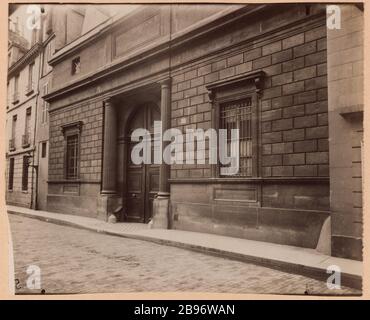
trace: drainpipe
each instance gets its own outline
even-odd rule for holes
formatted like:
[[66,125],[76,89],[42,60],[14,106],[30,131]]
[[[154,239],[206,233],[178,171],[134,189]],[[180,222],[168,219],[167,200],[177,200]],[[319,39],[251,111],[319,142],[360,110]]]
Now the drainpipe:
[[[31,187],[31,199],[30,208],[37,210],[37,204],[38,182],[38,161],[39,163],[38,148],[36,138],[37,134],[38,106],[38,102],[40,94],[40,90],[39,85],[42,74],[42,63],[41,54],[43,53],[42,46],[42,39],[38,39],[40,47],[38,56],[39,60],[38,63],[39,65],[37,81],[37,89],[35,107],[34,135],[33,144],[34,146],[32,159],[32,163],[31,167],[35,170],[32,170]],[[39,31],[42,38],[43,30],[43,21],[41,21],[41,27]],[[35,186],[35,190],[33,189],[34,181],[34,171],[35,173],[35,177],[36,181]],[[36,158],[37,155],[37,164],[35,164]],[[35,199],[35,201],[32,200]],[[34,194],[35,191],[35,195]]]

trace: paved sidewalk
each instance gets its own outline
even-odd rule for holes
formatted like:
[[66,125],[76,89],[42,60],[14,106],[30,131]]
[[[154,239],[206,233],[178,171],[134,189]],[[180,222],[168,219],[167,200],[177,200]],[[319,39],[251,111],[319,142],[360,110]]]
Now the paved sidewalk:
[[177,230],[150,229],[148,225],[135,223],[120,223],[112,224],[96,219],[72,215],[33,210],[14,206],[7,206],[8,213],[20,215],[58,224],[71,226],[111,235],[148,241],[166,245],[174,246],[247,262],[307,276],[322,280],[328,279],[327,267],[333,265],[339,266],[342,272],[341,283],[361,290],[362,262],[328,256],[320,253],[313,249],[309,249],[230,237]]

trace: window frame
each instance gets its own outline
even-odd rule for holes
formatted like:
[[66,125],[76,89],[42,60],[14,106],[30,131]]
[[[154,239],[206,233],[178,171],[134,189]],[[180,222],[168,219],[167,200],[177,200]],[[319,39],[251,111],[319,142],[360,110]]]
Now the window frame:
[[17,123],[18,119],[17,115],[13,115],[12,118],[12,124],[11,139],[15,139],[16,135]]
[[[48,114],[49,104],[43,97],[42,99],[42,108],[41,113],[42,111],[41,122],[43,124],[47,124],[49,119],[48,118]],[[43,86],[43,96],[47,95],[49,90],[48,89],[49,84],[47,81]]]
[[8,183],[7,185],[8,191],[13,191],[14,185],[14,175],[15,159],[16,158],[13,157],[9,158],[9,164],[8,179]]
[[34,77],[35,63],[34,61],[30,63],[28,67],[28,78],[27,89],[27,93],[28,95],[32,93],[34,90]]
[[[73,58],[71,62],[71,74],[72,76],[77,75],[81,73],[81,60],[80,56],[76,56],[78,57]],[[75,63],[78,59],[79,66],[78,70],[75,66]]]
[[23,192],[27,192],[28,190],[29,170],[29,155],[28,157],[27,155],[22,157],[22,190]]
[[258,70],[256,71],[212,83],[206,86],[211,104],[212,104],[212,117],[211,126],[219,133],[221,119],[220,115],[221,109],[221,105],[231,103],[250,98],[252,107],[252,115],[251,124],[252,128],[251,132],[252,136],[252,172],[251,176],[231,175],[220,175],[220,164],[212,165],[212,178],[243,180],[253,179],[259,177],[260,173],[259,166],[260,153],[259,142],[260,139],[259,134],[260,119],[259,114],[260,106],[260,93],[263,79],[265,72]]
[[[64,178],[67,180],[73,181],[75,180],[79,180],[80,176],[80,159],[81,161],[80,153],[81,147],[80,145],[81,141],[81,137],[82,121],[78,121],[73,123],[67,124],[62,126],[62,130],[64,137]],[[77,137],[77,149],[76,156],[77,154],[76,167],[76,176],[72,177],[68,177],[68,138],[76,135]]]
[[15,75],[14,78],[14,82],[13,93],[14,95],[19,93],[19,81],[20,75],[19,73]]
[[[242,178],[251,178],[257,176],[257,164],[258,156],[257,158],[258,146],[258,134],[257,111],[257,101],[256,94],[252,92],[249,94],[247,93],[240,95],[229,97],[226,99],[221,99],[215,103],[217,103],[217,116],[219,125],[219,129],[227,129],[221,126],[222,116],[221,116],[223,105],[229,105],[238,103],[244,101],[250,100],[251,118],[250,120],[251,132],[250,140],[252,144],[252,153],[251,157],[252,162],[251,169],[251,175],[242,175],[240,172],[233,177]],[[217,177],[223,178],[225,177],[229,178],[232,176],[226,175],[221,175],[221,163],[217,163]],[[241,163],[241,151],[239,148],[239,170]],[[240,120],[239,118],[235,128],[240,129]]]
[[251,125],[252,129],[251,131],[252,139],[251,137],[252,145],[252,172],[251,176],[242,176],[238,174],[234,176],[220,174],[221,165],[218,161],[218,163],[213,170],[216,178],[228,178],[243,179],[254,178],[258,176],[258,117],[257,96],[255,92],[251,91],[248,91],[237,94],[233,94],[220,98],[214,100],[214,106],[213,104],[215,115],[214,124],[213,129],[214,127],[218,133],[220,129],[225,129],[220,127],[221,117],[221,111],[222,105],[227,104],[233,103],[247,99],[251,99],[251,106],[252,114]]
[[47,141],[43,141],[42,143],[41,141],[41,158],[46,158],[47,152]]
[[20,97],[19,89],[19,85],[20,73],[19,73],[14,76],[13,91],[12,102],[14,105],[19,103]]
[[32,107],[28,107],[26,110],[25,121],[25,129],[24,134],[29,136],[30,138],[31,132],[31,127],[32,111]]

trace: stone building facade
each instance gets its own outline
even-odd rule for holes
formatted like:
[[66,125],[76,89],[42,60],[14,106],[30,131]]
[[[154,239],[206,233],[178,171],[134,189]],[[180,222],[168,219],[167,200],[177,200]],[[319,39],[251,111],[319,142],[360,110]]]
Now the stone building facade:
[[363,121],[364,99],[364,22],[363,7],[359,5],[341,5],[341,30],[328,30],[328,73],[329,131],[331,210],[332,254],[361,260],[362,252],[362,236],[363,232],[362,187]]
[[[72,41],[61,46],[49,62],[53,69],[51,92],[44,97],[49,104],[50,138],[47,207],[50,211],[76,214],[103,219],[114,216],[120,221],[153,222],[153,226],[211,233],[318,249],[330,254],[332,242],[331,231],[336,228],[335,219],[331,220],[329,154],[327,52],[328,39],[325,6],[296,4],[275,5],[182,5],[136,6],[107,18]],[[221,176],[219,166],[206,163],[136,165],[129,159],[133,144],[129,136],[137,128],[144,128],[154,133],[154,120],[162,120],[162,132],[170,128],[185,129],[236,128],[242,129],[241,170],[237,176]],[[334,250],[332,254],[348,257],[348,253]],[[61,43],[56,32],[56,43]]]
[[7,92],[6,121],[6,134],[8,142],[6,153],[6,201],[10,204],[28,207],[33,207],[35,203],[36,177],[35,171],[31,166],[33,163],[33,156],[35,152],[35,122],[37,110],[38,86],[41,47],[39,39],[40,34],[36,30],[32,32],[21,23],[26,10],[24,6],[12,11],[9,17],[8,62]]

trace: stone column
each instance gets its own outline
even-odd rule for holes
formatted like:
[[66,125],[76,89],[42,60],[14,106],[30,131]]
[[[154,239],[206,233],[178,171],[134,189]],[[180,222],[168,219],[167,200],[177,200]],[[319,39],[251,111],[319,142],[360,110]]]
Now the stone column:
[[103,158],[102,188],[99,206],[99,213],[98,211],[99,218],[112,222],[116,222],[118,213],[122,207],[122,200],[117,193],[116,185],[117,187],[117,131],[117,111],[111,99],[104,101],[104,135]]
[[104,103],[105,114],[104,117],[104,134],[103,169],[102,194],[116,194],[116,163],[117,153],[116,155],[117,147],[117,113],[115,108],[111,100],[106,100]]
[[[171,82],[169,78],[160,82],[161,88],[161,114],[162,132],[162,136],[165,131],[171,127],[171,113],[170,115],[171,109]],[[170,195],[170,191],[168,179],[170,178],[170,166],[162,160],[162,164],[160,166],[160,175],[159,190],[158,197],[164,197],[168,198]],[[170,142],[166,141],[162,143],[162,155],[165,148]]]
[[[169,214],[170,194],[170,188],[168,180],[170,177],[170,165],[166,164],[162,158],[162,162],[160,166],[159,186],[159,190],[158,195],[153,204],[153,222],[152,227],[165,229],[169,228],[170,224]],[[171,82],[169,78],[160,82],[161,88],[161,111],[162,133],[162,137],[165,130],[170,129],[171,123]],[[163,151],[170,142],[162,142],[162,155],[163,157]]]

